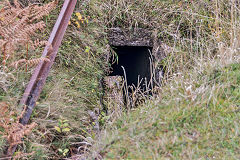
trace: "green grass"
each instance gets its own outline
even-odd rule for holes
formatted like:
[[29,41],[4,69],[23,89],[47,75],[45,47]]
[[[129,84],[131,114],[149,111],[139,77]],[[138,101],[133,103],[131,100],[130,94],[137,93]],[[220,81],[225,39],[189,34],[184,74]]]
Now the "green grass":
[[[200,76],[196,75],[195,84],[191,93],[187,93],[186,88],[181,86],[190,79],[175,79],[164,87],[158,98],[150,100],[145,104],[134,111],[125,114],[113,123],[115,124],[108,126],[106,131],[99,143],[97,147],[102,155],[107,159],[163,159],[167,158],[176,159],[238,159],[240,155],[239,123],[240,117],[239,107],[240,103],[240,63],[235,63],[219,69],[215,70],[207,75]],[[203,87],[206,87],[202,93],[198,93],[194,100],[190,98],[196,92]],[[174,86],[174,91],[170,91],[170,86]]]
[[[69,26],[58,53],[55,64],[51,70],[36,106],[33,112],[29,123],[36,122],[38,125],[33,131],[31,135],[24,138],[24,143],[18,147],[17,152],[30,153],[34,151],[35,153],[32,159],[60,159],[71,155],[69,151],[65,156],[57,150],[60,149],[75,149],[74,152],[77,153],[78,145],[73,144],[76,143],[81,142],[88,137],[94,138],[95,134],[93,131],[92,122],[87,111],[101,108],[99,100],[100,91],[99,86],[99,79],[102,77],[103,71],[102,67],[104,64],[100,58],[100,54],[104,52],[103,46],[105,45],[104,42],[97,41],[96,35],[92,34],[96,27],[96,23],[89,23],[89,27],[85,26],[80,30],[74,25]],[[14,78],[12,80],[10,76],[5,80],[4,78],[4,85],[8,89],[5,91],[0,87],[0,100],[3,101],[8,102],[12,110],[20,114],[22,108],[18,106],[18,102],[20,99],[29,80],[34,68],[29,68],[27,72],[24,68],[22,69],[10,71]],[[39,35],[43,39],[47,40],[59,12],[61,8],[62,2],[60,2],[57,8],[49,16],[45,17],[45,20],[47,27],[45,31]],[[57,126],[60,119],[68,120],[68,128],[71,130],[60,134],[54,127]],[[0,139],[0,144],[5,144],[1,137]],[[0,154],[1,150],[4,146],[0,145]],[[71,18],[75,18],[74,14]],[[88,52],[85,48],[89,48]],[[41,53],[41,49],[39,49],[39,53]],[[105,40],[105,37],[100,40]]]
[[[231,9],[231,2],[223,0],[176,1],[170,0],[146,0],[142,2],[121,0],[92,0],[88,1],[78,1],[75,12],[80,12],[82,16],[89,19],[89,24],[83,23],[79,29],[73,22],[77,15],[72,15],[72,23],[69,27],[65,36],[54,65],[51,71],[30,121],[38,123],[38,127],[34,129],[31,135],[27,136],[18,151],[29,153],[35,151],[33,159],[62,159],[71,155],[64,156],[59,150],[72,149],[77,153],[76,149],[80,146],[75,144],[81,142],[88,142],[95,145],[90,149],[91,157],[99,153],[106,159],[114,158],[133,159],[166,158],[175,159],[233,159],[239,159],[239,117],[239,69],[240,65],[236,63],[227,66],[223,63],[234,55],[238,55],[239,23],[239,17],[231,18],[231,10],[236,15],[239,7],[237,5]],[[127,113],[118,113],[121,117],[104,117],[100,119],[102,130],[100,141],[93,128],[93,123],[88,114],[88,110],[102,109],[99,102],[101,91],[98,82],[109,65],[105,58],[110,51],[107,39],[107,30],[112,27],[120,27],[130,29],[140,27],[152,30],[160,40],[171,48],[164,62],[167,68],[165,85],[160,89],[159,93],[138,108]],[[31,75],[33,69],[29,69],[26,73],[23,68],[22,70],[13,71],[14,79],[9,78],[6,82],[7,92],[0,88],[0,101],[7,101],[14,110],[21,111],[17,104]],[[49,15],[45,20],[47,27],[46,31],[40,35],[43,39],[47,39],[54,24],[63,1],[59,2],[58,8]],[[59,125],[58,120],[68,120],[70,131],[65,133],[59,133],[54,127]],[[219,17],[216,17],[216,2],[218,7]],[[0,138],[0,145],[4,145],[5,141]],[[221,33],[216,33],[219,28]]]

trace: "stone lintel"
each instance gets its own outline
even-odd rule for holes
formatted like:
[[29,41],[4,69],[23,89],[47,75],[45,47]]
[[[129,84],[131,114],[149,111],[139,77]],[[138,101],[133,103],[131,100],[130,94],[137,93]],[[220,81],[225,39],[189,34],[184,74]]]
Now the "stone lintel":
[[108,34],[109,40],[109,44],[112,46],[140,46],[153,47],[153,41],[152,34],[149,30],[140,28],[130,31],[126,29],[114,28],[110,28]]

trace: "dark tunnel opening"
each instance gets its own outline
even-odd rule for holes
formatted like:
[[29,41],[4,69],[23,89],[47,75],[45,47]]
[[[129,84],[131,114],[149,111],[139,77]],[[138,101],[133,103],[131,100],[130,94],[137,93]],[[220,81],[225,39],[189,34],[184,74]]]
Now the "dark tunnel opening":
[[120,76],[125,77],[124,75],[124,71],[122,67],[123,66],[125,70],[126,74],[126,77],[128,86],[133,85],[136,87],[138,84],[139,80],[141,81],[140,86],[139,84],[141,90],[145,90],[146,88],[146,81],[148,85],[151,78],[150,60],[152,49],[152,47],[140,46],[112,46],[112,49],[116,52],[117,56],[116,61],[114,64],[112,64],[109,76]]

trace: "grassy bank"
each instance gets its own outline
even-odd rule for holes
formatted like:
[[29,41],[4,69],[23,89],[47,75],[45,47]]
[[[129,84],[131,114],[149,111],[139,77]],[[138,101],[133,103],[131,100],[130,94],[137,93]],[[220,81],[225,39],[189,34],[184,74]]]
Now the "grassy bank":
[[[238,110],[239,104],[239,38],[239,2],[223,0],[173,1],[145,0],[141,2],[128,0],[92,0],[78,2],[54,65],[30,121],[39,124],[33,130],[31,134],[25,137],[17,152],[28,153],[33,153],[28,159],[60,159],[78,156],[102,157],[108,159],[114,158],[135,159],[161,158],[186,159],[212,158],[221,159],[235,159],[239,158],[238,124],[239,120]],[[128,29],[143,28],[151,30],[155,36],[162,41],[164,50],[167,55],[164,61],[160,63],[167,68],[163,85],[153,97],[134,110],[128,110],[115,114],[108,113],[113,117],[103,115],[99,118],[101,131],[100,138],[96,133],[89,111],[103,112],[100,102],[101,89],[98,82],[109,65],[105,58],[109,55],[110,48],[107,38],[108,28],[119,27]],[[25,67],[7,72],[1,66],[0,74],[5,75],[0,77],[0,101],[6,102],[11,110],[20,113],[21,108],[17,105],[34,68],[30,68],[26,71]],[[40,39],[47,40],[63,1],[60,1],[56,9],[44,18],[47,28],[39,34]],[[41,47],[32,55],[39,58]],[[4,138],[0,138],[1,147],[5,145]],[[24,55],[15,58],[25,58]],[[1,63],[4,56],[0,56]],[[103,102],[107,105],[111,102]]]
[[137,109],[128,113],[124,114],[112,124],[106,127],[102,134],[102,137],[94,149],[100,153],[104,157],[108,159],[163,159],[167,158],[176,159],[238,159],[240,154],[239,151],[239,115],[240,93],[240,67],[239,60],[222,67],[217,65],[205,64],[204,69],[200,71],[198,67],[191,73],[180,73],[172,78],[172,80],[165,86],[161,88],[159,95]]
[[[98,37],[93,32],[96,22],[87,23],[85,19],[83,24],[77,16],[79,12],[77,7],[71,19],[71,23],[66,33],[54,65],[51,71],[35,108],[31,116],[30,123],[35,122],[37,125],[29,136],[24,136],[24,140],[17,150],[15,154],[22,158],[24,157],[34,159],[59,159],[72,156],[78,153],[78,147],[82,146],[80,142],[94,139],[95,133],[91,118],[87,112],[101,108],[99,100],[100,95],[99,80],[102,76],[103,72],[102,66],[104,65],[99,54],[103,53],[103,42],[99,44]],[[4,69],[2,62],[4,57],[1,55],[0,99],[1,103],[0,107],[8,107],[8,113],[12,112],[16,113],[10,117],[13,120],[8,125],[16,121],[16,117],[21,114],[22,109],[18,104],[21,97],[33,71],[34,67],[22,65],[16,69],[9,66],[9,70]],[[41,40],[47,40],[50,34],[52,28],[62,7],[63,1],[59,1],[55,9],[48,15],[43,17],[46,27],[41,32],[37,32],[37,37]],[[38,58],[41,54],[43,47],[39,47],[35,50],[29,50],[29,55],[27,57],[24,45],[21,51],[22,55],[16,54],[5,65],[10,66],[12,61],[16,61],[22,58]],[[1,126],[0,139],[1,143],[0,148],[0,157],[3,156],[3,150],[6,145],[5,136],[9,135]],[[83,18],[90,18],[82,13]],[[30,153],[28,156],[21,153]],[[42,5],[49,2],[44,2]]]

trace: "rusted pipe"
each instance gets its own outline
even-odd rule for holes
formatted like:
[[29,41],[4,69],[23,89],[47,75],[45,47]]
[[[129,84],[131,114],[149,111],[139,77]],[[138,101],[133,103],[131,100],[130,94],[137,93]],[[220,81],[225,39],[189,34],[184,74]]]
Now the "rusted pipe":
[[68,23],[70,19],[76,4],[77,0],[65,0],[64,4],[57,20],[51,34],[49,39],[48,42],[49,45],[46,46],[43,52],[42,57],[50,58],[50,62],[42,61],[40,63],[36,68],[32,76],[26,89],[20,102],[20,105],[26,105],[27,109],[21,121],[22,124],[27,124],[33,109],[45,83],[47,77],[53,64],[59,48],[68,25]]
[[[25,106],[26,110],[21,120],[20,121],[21,124],[25,125],[27,124],[29,120],[36,103],[37,99],[38,99],[41,92],[46,81],[46,79],[54,62],[56,56],[67,28],[68,24],[69,21],[74,10],[77,0],[65,0],[63,6],[56,22],[52,31],[49,39],[48,42],[49,45],[46,46],[42,54],[42,58],[43,57],[49,58],[50,62],[45,61],[41,61],[34,71],[30,80],[26,88],[22,98],[20,101],[20,106]],[[16,146],[14,146],[8,153],[8,155],[12,155],[15,151],[16,150]]]

